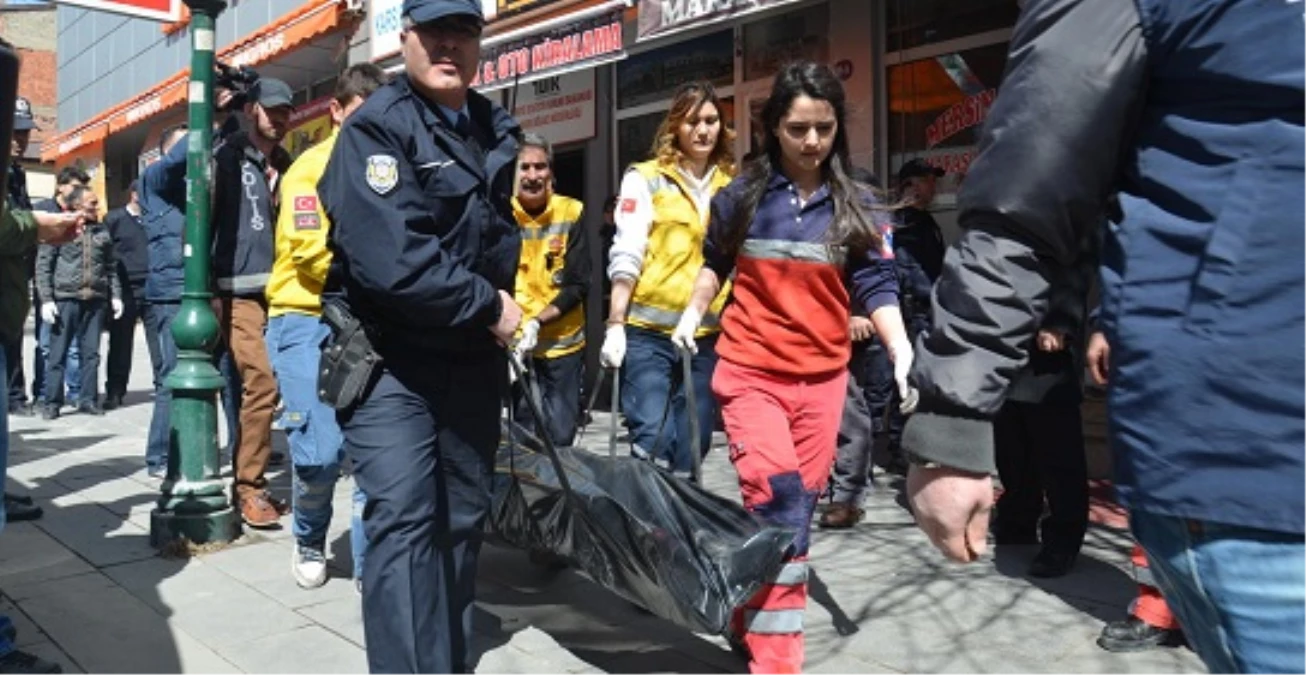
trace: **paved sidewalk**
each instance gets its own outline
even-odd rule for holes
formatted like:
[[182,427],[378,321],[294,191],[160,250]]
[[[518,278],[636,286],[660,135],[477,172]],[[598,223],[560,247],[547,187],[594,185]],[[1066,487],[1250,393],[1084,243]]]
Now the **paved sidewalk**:
[[[147,358],[140,334],[127,407],[100,418],[71,413],[54,421],[12,417],[9,489],[31,494],[46,511],[41,521],[11,524],[0,538],[0,603],[19,625],[19,646],[62,663],[68,672],[365,672],[360,602],[349,579],[348,520],[351,484],[338,485],[330,544],[333,578],[321,589],[307,592],[296,587],[288,569],[291,552],[288,530],[253,532],[225,550],[186,560],[162,559],[148,544],[149,517],[159,486],[143,473],[144,445],[151,409]],[[1092,644],[1103,622],[1121,617],[1135,590],[1127,572],[1128,536],[1122,531],[1095,525],[1077,569],[1064,579],[1033,583],[1022,575],[1034,550],[1006,551],[968,567],[948,565],[932,550],[897,501],[897,490],[887,484],[873,494],[866,522],[851,531],[814,533],[812,600],[808,614],[807,667],[811,672],[1202,672],[1202,664],[1187,649],[1167,649],[1132,655],[1111,655]],[[568,570],[556,574],[533,566],[517,551],[487,545],[482,556],[476,619],[479,672],[746,672],[719,638],[693,634],[641,611]],[[721,494],[737,496],[733,472],[719,443],[705,463],[705,484]],[[587,441],[605,443],[607,416],[598,413]],[[273,487],[287,498],[288,475],[278,468]],[[30,368],[30,335],[24,352]]]

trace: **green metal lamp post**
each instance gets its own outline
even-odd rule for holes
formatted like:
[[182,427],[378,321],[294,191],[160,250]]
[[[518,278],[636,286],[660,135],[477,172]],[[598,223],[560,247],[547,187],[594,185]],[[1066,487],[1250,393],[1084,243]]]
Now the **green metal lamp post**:
[[210,180],[211,174],[215,19],[226,7],[226,0],[185,0],[191,12],[192,55],[189,88],[189,129],[186,182],[187,203],[184,239],[184,287],[180,310],[171,327],[178,349],[177,365],[163,383],[172,390],[168,468],[161,495],[151,515],[151,543],[157,547],[182,540],[197,544],[229,542],[240,535],[240,520],[228,499],[218,462],[216,397],[224,382],[210,358],[218,336],[218,322],[210,306]]

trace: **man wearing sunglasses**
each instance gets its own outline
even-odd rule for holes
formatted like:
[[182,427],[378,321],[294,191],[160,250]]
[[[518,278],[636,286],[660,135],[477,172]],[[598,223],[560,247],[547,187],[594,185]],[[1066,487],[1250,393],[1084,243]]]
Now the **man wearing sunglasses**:
[[[363,577],[363,613],[369,665],[372,672],[466,672],[477,559],[490,504],[490,483],[499,434],[499,411],[508,386],[505,345],[511,342],[523,315],[512,295],[521,242],[511,205],[520,126],[500,107],[469,88],[479,66],[482,17],[479,0],[403,0],[401,42],[406,72],[375,92],[344,125],[317,191],[333,226],[329,236],[333,258],[323,298],[335,317],[342,307],[362,325],[371,347],[366,386],[333,400],[358,484],[368,496],[363,523],[369,546]],[[357,333],[337,328],[332,339],[354,345]]]

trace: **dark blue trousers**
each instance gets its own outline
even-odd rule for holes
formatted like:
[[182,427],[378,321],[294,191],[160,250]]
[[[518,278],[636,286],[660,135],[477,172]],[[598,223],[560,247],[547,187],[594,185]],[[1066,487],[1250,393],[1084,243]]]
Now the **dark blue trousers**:
[[466,673],[478,555],[489,510],[493,462],[500,434],[500,409],[508,387],[506,355],[473,356],[429,354],[391,361],[361,404],[337,415],[358,486],[369,496],[362,517],[369,548],[363,571],[363,614],[369,669],[375,673]]

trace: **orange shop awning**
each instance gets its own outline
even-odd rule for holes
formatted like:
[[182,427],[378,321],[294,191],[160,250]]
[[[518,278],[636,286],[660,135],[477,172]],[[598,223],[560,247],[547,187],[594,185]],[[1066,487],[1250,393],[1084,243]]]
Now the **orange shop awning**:
[[[240,40],[215,52],[218,59],[233,65],[256,66],[296,49],[320,35],[344,26],[352,20],[345,11],[343,0],[308,0],[303,5]],[[42,161],[52,161],[91,141],[86,134],[94,128],[101,139],[108,133],[115,133],[150,118],[184,102],[187,96],[187,84],[190,74],[187,68],[160,82],[142,94],[105,110],[75,129],[47,141],[42,148]],[[79,137],[84,139],[75,144],[71,143]]]

